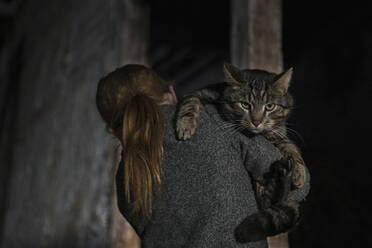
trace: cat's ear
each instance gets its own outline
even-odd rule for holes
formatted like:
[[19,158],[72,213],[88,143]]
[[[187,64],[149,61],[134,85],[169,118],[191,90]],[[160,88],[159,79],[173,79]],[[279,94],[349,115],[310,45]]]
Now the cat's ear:
[[274,83],[274,85],[275,89],[283,95],[287,93],[289,87],[293,72],[293,68],[291,66],[291,68],[284,72],[278,75],[276,80]]
[[223,69],[225,77],[226,82],[233,85],[237,85],[236,86],[241,84],[240,80],[241,78],[241,73],[240,69],[230,64],[225,62],[223,66]]

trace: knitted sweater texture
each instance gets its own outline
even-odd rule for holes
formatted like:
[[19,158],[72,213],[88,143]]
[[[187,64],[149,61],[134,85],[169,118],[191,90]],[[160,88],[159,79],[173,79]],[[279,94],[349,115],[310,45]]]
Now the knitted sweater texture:
[[[263,137],[258,135],[252,138],[246,137],[230,128],[226,128],[226,122],[223,122],[214,106],[208,105],[201,110],[200,118],[196,132],[189,141],[181,141],[176,139],[174,119],[176,107],[172,106],[162,106],[165,120],[164,151],[164,159],[162,165],[162,181],[161,190],[155,194],[152,220],[146,220],[140,215],[130,215],[130,206],[125,201],[123,180],[124,176],[124,166],[122,162],[117,172],[116,179],[119,209],[123,215],[132,225],[141,239],[142,247],[146,248],[159,247],[211,248],[242,247],[260,248],[267,247],[266,240],[244,244],[237,243],[234,238],[234,230],[243,219],[257,211],[257,206],[251,182],[252,178],[261,178],[263,174],[269,170],[270,165],[281,157],[279,151]],[[310,190],[310,176],[308,175],[306,185],[302,188],[291,192],[289,199],[303,201]]]

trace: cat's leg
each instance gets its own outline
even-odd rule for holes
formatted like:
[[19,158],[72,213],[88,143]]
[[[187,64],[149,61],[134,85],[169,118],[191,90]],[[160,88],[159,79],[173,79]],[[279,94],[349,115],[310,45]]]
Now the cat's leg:
[[269,236],[277,235],[277,234],[288,231],[298,223],[300,216],[299,207],[299,203],[294,201],[286,202],[292,181],[293,161],[284,158],[272,164],[269,172],[265,174],[263,182],[255,182],[256,196],[260,207],[260,211],[247,217],[235,230],[235,236],[237,241],[243,243],[262,240]]
[[218,99],[222,91],[225,84],[224,83],[220,83],[211,85],[203,89],[198,90],[184,97],[179,105],[179,108],[177,113],[176,128],[178,138],[185,140],[190,139],[195,132],[199,119],[200,109],[204,104],[208,103],[212,103]]
[[292,178],[292,182],[295,187],[299,188],[303,187],[306,181],[306,173],[305,164],[299,150],[295,144],[289,142],[285,142],[285,143],[278,144],[277,146],[281,152],[284,158],[289,160],[293,160]]
[[262,240],[266,239],[266,237],[276,235],[280,233],[286,232],[296,226],[299,221],[300,215],[299,207],[299,203],[295,201],[288,202],[281,202],[247,217],[237,227],[234,232],[236,240],[241,243],[244,243]]
[[271,191],[273,192],[271,201],[273,205],[274,204],[286,201],[291,190],[292,178],[294,162],[290,159],[281,159],[281,160],[274,162],[271,166],[271,171],[272,171],[269,176],[271,177],[271,185],[269,185],[272,189]]
[[253,183],[256,197],[256,201],[258,204],[259,209],[263,209],[267,208],[272,205],[271,198],[272,192],[270,191],[271,187],[267,188],[264,182],[254,181]]
[[179,107],[178,113],[177,114],[176,129],[179,140],[180,139],[186,140],[191,138],[191,137],[195,132],[199,119],[201,103],[200,99],[196,96],[190,95],[191,96],[186,96],[182,101]]
[[260,209],[265,209],[277,203],[286,201],[291,190],[293,161],[285,159],[280,160],[275,162],[271,165],[269,172],[264,175],[264,180],[260,181],[254,181],[255,190],[256,196],[256,200],[258,204]]

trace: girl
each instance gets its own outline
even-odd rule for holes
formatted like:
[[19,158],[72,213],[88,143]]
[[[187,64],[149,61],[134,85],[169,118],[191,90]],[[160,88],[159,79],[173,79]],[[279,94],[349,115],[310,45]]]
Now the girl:
[[[234,229],[248,216],[258,211],[250,177],[261,178],[269,169],[271,164],[280,158],[280,152],[261,136],[250,139],[237,132],[221,120],[214,106],[207,106],[201,110],[197,131],[189,141],[180,141],[176,139],[174,123],[176,97],[170,84],[159,78],[152,70],[140,65],[127,65],[112,72],[99,81],[97,93],[97,107],[110,132],[120,140],[123,148],[122,158],[116,177],[119,210],[135,229],[140,238],[143,247],[267,247],[266,240],[239,245],[234,236]],[[303,188],[291,192],[289,199],[298,201],[303,200],[309,190],[309,180]]]

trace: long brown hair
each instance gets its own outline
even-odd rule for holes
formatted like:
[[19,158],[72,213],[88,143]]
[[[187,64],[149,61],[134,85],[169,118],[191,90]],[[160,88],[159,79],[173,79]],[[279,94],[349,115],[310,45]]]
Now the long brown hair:
[[140,65],[127,65],[112,72],[100,80],[98,85],[96,101],[98,109],[103,119],[107,125],[121,141],[123,147],[125,170],[124,182],[126,199],[132,206],[132,213],[141,212],[147,217],[151,217],[153,193],[161,184],[160,169],[160,165],[162,158],[162,143],[164,128],[163,117],[160,109],[158,105],[162,102],[164,93],[168,91],[168,84],[158,77],[152,70]]

